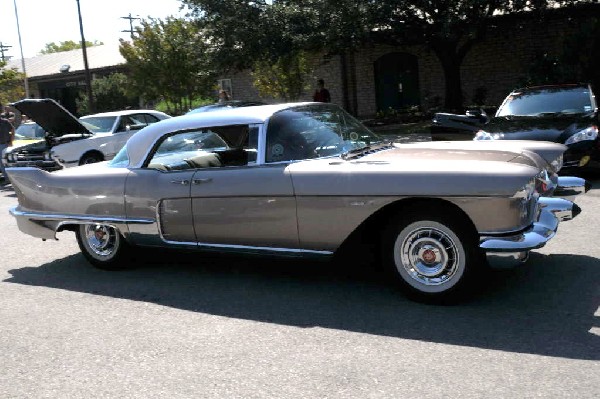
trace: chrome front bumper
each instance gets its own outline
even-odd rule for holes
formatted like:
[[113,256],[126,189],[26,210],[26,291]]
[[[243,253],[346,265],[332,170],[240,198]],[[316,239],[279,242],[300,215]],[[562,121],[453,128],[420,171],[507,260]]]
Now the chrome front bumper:
[[[559,222],[570,220],[577,216],[581,211],[580,207],[568,200],[562,198],[544,197],[538,198],[538,214],[535,222],[527,229],[518,233],[504,236],[482,236],[480,239],[480,248],[485,251],[488,262],[493,268],[508,268],[513,267],[527,260],[529,256],[529,251],[535,249],[543,247],[555,234],[558,228]],[[585,192],[585,183],[583,189]]]

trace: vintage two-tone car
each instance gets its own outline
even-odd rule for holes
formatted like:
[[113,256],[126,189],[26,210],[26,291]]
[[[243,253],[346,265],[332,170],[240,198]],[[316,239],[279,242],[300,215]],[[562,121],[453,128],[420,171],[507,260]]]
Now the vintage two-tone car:
[[554,236],[560,221],[573,218],[581,211],[574,203],[551,195],[574,195],[586,190],[585,180],[558,176],[565,145],[529,141],[393,144],[376,136],[336,105],[316,103],[298,103],[239,108],[177,117],[148,126],[132,137],[113,160],[50,173],[36,168],[12,168],[7,170],[20,204],[11,210],[22,232],[44,239],[55,239],[57,231],[74,230],[83,255],[94,265],[108,270],[132,266],[131,249],[143,247],[172,247],[299,256],[332,256],[350,240],[376,240],[381,248],[382,260],[408,292],[422,298],[448,298],[465,291],[488,265],[506,266],[526,261],[529,251],[541,247]]

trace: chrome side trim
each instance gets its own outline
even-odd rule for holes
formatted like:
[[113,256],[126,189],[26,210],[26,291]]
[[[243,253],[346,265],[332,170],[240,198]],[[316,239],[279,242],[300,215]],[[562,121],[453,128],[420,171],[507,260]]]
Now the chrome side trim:
[[206,250],[221,250],[248,253],[269,253],[281,255],[293,255],[297,256],[308,255],[313,255],[328,256],[333,255],[333,251],[325,251],[302,249],[285,248],[265,247],[260,247],[240,245],[219,244],[205,243],[198,243],[198,248]]
[[103,224],[151,224],[156,221],[153,219],[134,219],[123,217],[114,217],[92,216],[75,215],[53,214],[46,214],[42,213],[21,211],[16,208],[18,207],[14,207],[9,210],[10,214],[15,217],[23,217],[43,221],[59,221],[63,224],[73,223],[78,224],[96,223]]

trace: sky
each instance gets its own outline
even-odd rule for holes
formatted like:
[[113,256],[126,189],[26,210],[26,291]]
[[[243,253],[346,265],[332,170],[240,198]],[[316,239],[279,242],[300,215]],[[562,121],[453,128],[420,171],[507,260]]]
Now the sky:
[[[81,37],[77,9],[77,0],[72,0],[0,0],[0,43],[12,46],[5,54],[17,59],[21,59],[14,3],[16,1],[19,20],[24,58],[28,58],[38,55],[45,47],[46,43],[72,40],[77,42],[81,42]],[[180,11],[181,2],[177,0],[79,0],[81,10],[85,40],[91,42],[98,41],[107,44],[113,43],[117,46],[119,38],[127,39],[130,33],[121,31],[130,29],[129,21],[120,17],[130,16],[145,18],[151,17],[163,19],[168,16],[183,17],[186,11]]]

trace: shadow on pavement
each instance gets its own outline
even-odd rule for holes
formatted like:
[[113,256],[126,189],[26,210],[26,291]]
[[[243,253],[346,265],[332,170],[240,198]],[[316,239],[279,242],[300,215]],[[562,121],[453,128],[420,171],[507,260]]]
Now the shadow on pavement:
[[453,306],[434,306],[415,303],[408,300],[378,271],[367,267],[349,267],[323,262],[195,254],[156,253],[152,252],[139,268],[121,272],[106,272],[94,269],[78,254],[43,265],[10,270],[12,276],[4,282],[54,288],[145,302],[201,313],[308,328],[318,327],[462,346],[576,359],[600,360],[600,337],[589,330],[600,327],[598,317],[594,315],[599,305],[600,259],[576,255],[544,255],[533,253],[531,262],[521,269],[494,274],[487,288],[469,302]]

